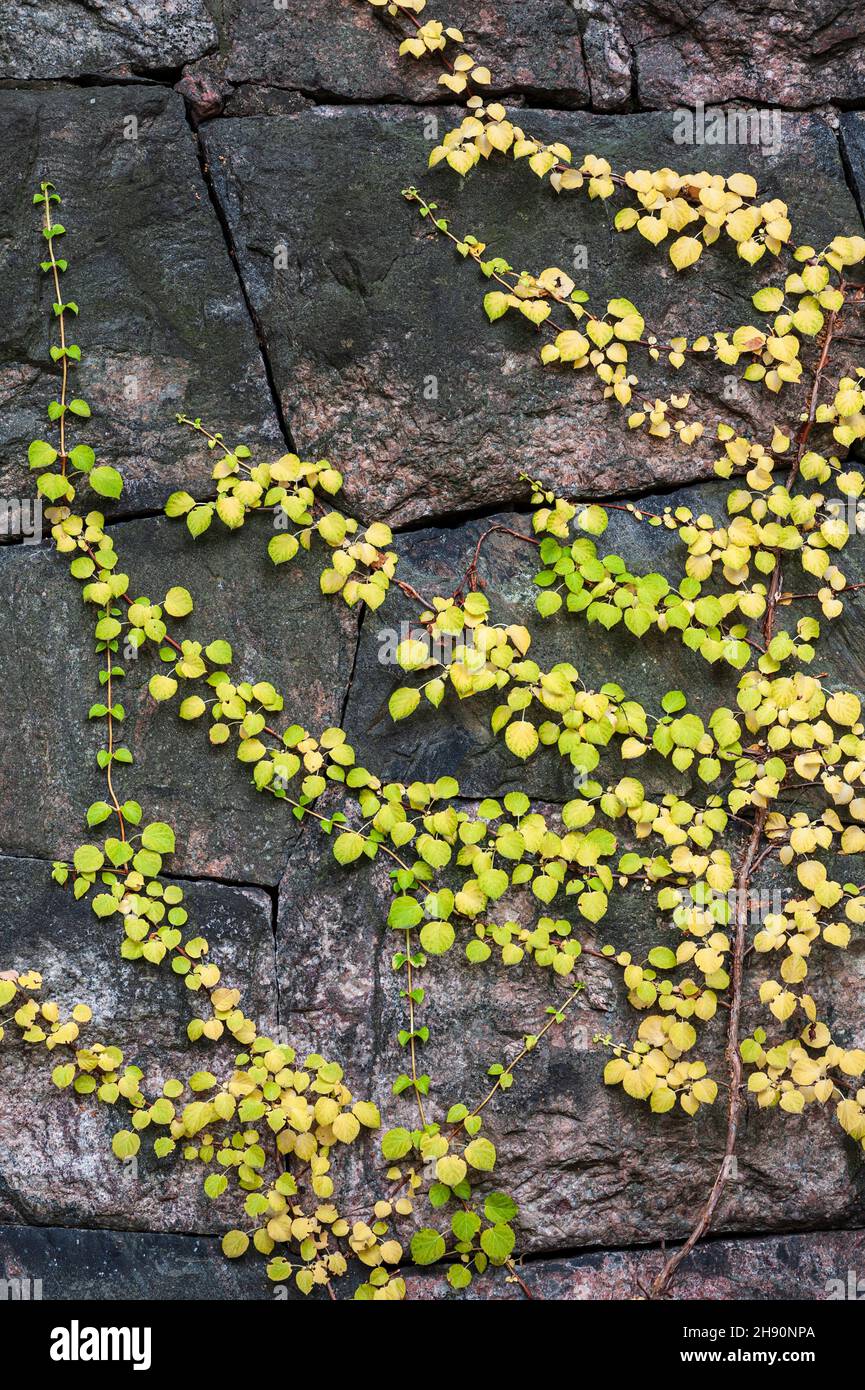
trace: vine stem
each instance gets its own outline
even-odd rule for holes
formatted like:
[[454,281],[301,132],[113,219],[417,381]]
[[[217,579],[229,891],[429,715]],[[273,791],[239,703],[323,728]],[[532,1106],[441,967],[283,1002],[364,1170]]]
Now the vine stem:
[[[724,1154],[709,1195],[687,1240],[666,1262],[652,1284],[649,1299],[658,1299],[664,1296],[677,1270],[710,1227],[722,1195],[727,1178],[730,1161],[734,1156],[743,1106],[742,1088],[743,1072],[739,1042],[751,875],[762,860],[758,853],[770,807],[757,807],[752,830],[737,871],[736,929],[732,953],[730,1007],[725,1055],[730,1076],[729,1097]],[[806,414],[798,434],[796,453],[789,472],[786,486],[788,491],[795,485],[815,420],[821,384],[841,310],[834,310],[828,315],[821,352],[816,365]],[[782,599],[783,560],[779,550],[769,589],[763,629],[764,644],[768,647],[772,639],[778,607]],[[846,286],[843,279],[839,287],[843,295]]]
[[[435,217],[435,205],[430,206],[416,188],[404,192],[405,201],[417,203],[439,234],[443,234],[458,248],[468,244],[449,230],[449,226],[442,227],[438,223],[443,220]],[[649,351],[664,352],[671,354],[681,351],[683,356],[702,357],[704,353],[693,348],[677,349],[670,343],[658,342],[653,333],[649,338],[641,338],[630,340],[632,346],[644,348]],[[511,294],[521,282],[521,274],[512,270],[504,271],[492,270],[488,278],[498,283]],[[569,296],[545,286],[545,296],[560,306],[569,308],[571,303]],[[538,326],[555,335],[565,330],[551,318],[547,318]],[[601,324],[607,322],[583,304],[583,313],[589,322]],[[480,253],[476,246],[469,246],[468,254],[475,263],[480,264]],[[639,397],[646,402],[652,404],[646,397]]]
[[[67,461],[65,422],[68,382],[68,359],[66,353],[65,322],[65,313],[61,291],[58,264],[54,253],[53,238],[49,236],[47,242],[57,305],[62,307],[57,315],[59,328],[60,344],[62,350],[61,363],[62,376],[61,381],[59,428],[60,457],[62,475],[66,477]],[[48,233],[53,225],[50,210],[50,185],[43,182],[45,229]]]
[[741,1087],[743,1076],[742,1062],[739,1050],[739,1028],[741,1015],[743,974],[748,920],[748,897],[751,874],[768,813],[768,806],[758,810],[750,837],[737,874],[736,930],[733,949],[731,979],[731,1001],[725,1054],[730,1076],[729,1100],[724,1154],[710,1193],[697,1222],[684,1245],[668,1260],[652,1284],[649,1297],[655,1299],[663,1297],[676,1271],[710,1227],[727,1179],[729,1164],[735,1152],[742,1109]]
[[[424,26],[413,11],[404,7],[399,0],[392,0],[400,14],[409,20],[419,32]],[[449,73],[453,73],[454,69],[452,64],[442,49],[436,50],[436,56]]]
[[121,840],[126,841],[126,832],[124,816],[112,781],[112,766],[114,747],[114,719],[112,711],[113,704],[112,667],[112,655],[110,642],[106,642],[106,670],[107,674],[106,687],[108,713],[107,718],[108,748],[108,761],[106,765],[106,777],[107,785],[113,806],[119,822]]
[[473,591],[482,585],[477,572],[478,565],[483,545],[490,536],[495,533],[504,533],[526,543],[539,547],[541,542],[534,537],[500,523],[494,523],[482,533],[478,540],[471,560],[460,580],[451,597],[456,600],[462,593],[467,582],[469,589]]
[[[68,459],[65,422],[68,391],[68,359],[66,351],[65,310],[60,281],[60,271],[54,250],[54,237],[46,236],[48,253],[55,293],[55,301],[61,352],[61,378],[59,424],[59,453],[62,477],[66,476]],[[109,640],[105,646],[106,658],[106,676],[108,760],[106,764],[106,784],[113,808],[118,818],[121,840],[126,841],[125,819],[113,784],[112,767],[114,744],[113,688],[113,669],[111,645]],[[53,225],[51,214],[51,185],[44,181],[42,185],[45,231],[50,232]],[[90,547],[85,547],[95,563],[96,559]],[[105,610],[105,616],[110,616],[110,603]]]
[[[423,1129],[427,1128],[427,1120],[418,1083],[417,1061],[415,1031],[415,1019],[413,993],[413,971],[411,959],[412,946],[411,941],[412,932],[410,928],[405,931],[406,943],[406,973],[408,989],[407,995],[409,1004],[410,1058],[411,1074],[420,1121]],[[286,796],[286,803],[325,823],[326,817]],[[386,845],[380,843],[379,848],[391,857],[402,868],[410,872],[410,868],[401,857],[396,854]]]
[[417,1106],[422,1128],[426,1131],[427,1125],[427,1120],[418,1083],[416,1052],[415,1025],[413,990],[413,971],[411,957],[411,929],[406,931],[406,971],[408,990],[410,1043],[410,1057],[411,1073]]
[[[816,592],[810,593],[785,593],[781,595],[782,602],[787,603],[798,600],[816,600],[821,596]],[[838,596],[865,588],[865,582],[858,582],[844,585],[846,586],[835,595]]]
[[[815,420],[822,377],[827,365],[832,342],[838,323],[840,311],[833,309],[828,316],[821,353],[816,366],[806,415],[798,435],[796,453],[786,484],[788,493],[795,483]],[[781,598],[783,561],[781,550],[776,555],[775,567],[770,585],[763,631],[764,641],[767,648],[772,638],[777,607]],[[846,282],[841,278],[839,288],[843,296],[846,289]]]
[[455,1136],[465,1125],[466,1120],[478,1116],[494,1097],[502,1086],[502,1076],[512,1074],[513,1070],[530,1052],[534,1051],[537,1045],[555,1023],[561,1021],[563,1016],[582,990],[583,986],[581,982],[535,1036],[535,1041],[531,1047],[525,1044],[519,1054],[509,1063],[495,1083],[474,1110],[456,1125],[450,1132],[450,1137]]

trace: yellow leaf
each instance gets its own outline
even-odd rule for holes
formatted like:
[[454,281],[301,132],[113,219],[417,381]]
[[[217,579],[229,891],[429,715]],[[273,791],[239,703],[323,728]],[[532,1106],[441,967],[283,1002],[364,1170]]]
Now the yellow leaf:
[[461,176],[466,174],[472,167],[475,161],[475,155],[464,147],[452,150],[447,153],[446,158],[449,165]]
[[676,269],[680,271],[694,264],[699,258],[702,253],[703,245],[697,238],[686,236],[681,236],[673,243],[669,251],[670,258]]
[[518,720],[508,724],[505,731],[505,741],[508,748],[514,755],[522,760],[526,759],[538,748],[539,738],[537,730],[533,724],[526,720]]
[[574,330],[566,330],[558,335],[555,341],[555,346],[562,361],[567,362],[575,361],[585,356],[589,349],[589,344],[586,338],[580,333]]
[[[668,235],[669,227],[662,219],[651,216],[643,216],[638,220],[637,227],[640,234],[654,245],[658,244]],[[690,240],[688,237],[680,240]]]

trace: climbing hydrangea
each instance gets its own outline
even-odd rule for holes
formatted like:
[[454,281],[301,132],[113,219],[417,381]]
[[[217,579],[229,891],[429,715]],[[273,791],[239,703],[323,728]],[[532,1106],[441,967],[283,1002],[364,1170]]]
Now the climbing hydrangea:
[[[127,1118],[112,1140],[118,1159],[134,1157],[148,1128],[155,1158],[201,1164],[207,1197],[240,1192],[244,1221],[223,1236],[225,1255],[264,1254],[269,1276],[307,1293],[361,1267],[357,1298],[403,1298],[405,1266],[444,1263],[455,1290],[492,1265],[517,1282],[517,1203],[491,1185],[498,1158],[488,1112],[551,1029],[566,1030],[586,957],[611,971],[635,1016],[629,1036],[598,1035],[599,1079],[659,1116],[674,1109],[695,1117],[726,1088],[726,1161],[734,1154],[745,1095],[790,1115],[821,1105],[865,1148],[865,1052],[808,986],[812,954],[847,949],[865,919],[865,888],[840,866],[865,848],[865,727],[859,694],[813,671],[823,631],[862,586],[845,573],[852,512],[865,484],[848,451],[865,435],[865,368],[829,365],[841,318],[861,310],[865,238],[839,235],[822,248],[796,243],[785,203],[762,198],[751,175],[614,169],[603,158],[539,140],[483,94],[494,74],[468,51],[459,30],[421,17],[426,0],[362,0],[405,29],[399,51],[443,64],[441,84],[466,101],[466,114],[429,157],[465,177],[481,162],[520,158],[559,195],[582,189],[593,202],[623,198],[613,224],[622,235],[634,229],[684,274],[706,254],[777,262],[779,283],[754,292],[755,322],[662,341],[630,299],[598,304],[560,268],[518,272],[473,234],[461,235],[415,187],[403,192],[436,236],[491,283],[482,303],[489,321],[517,313],[539,337],[542,367],[590,369],[629,427],[690,450],[709,447],[716,474],[730,483],[721,515],[565,498],[542,478],[522,479],[532,503],[531,532],[490,525],[453,590],[424,597],[400,576],[391,528],[334,508],[343,478],[325,459],[306,463],[293,453],[262,463],[196,418],[177,417],[214,455],[215,498],[174,492],[165,507],[196,539],[214,523],[239,532],[252,511],[270,515],[269,560],[279,567],[322,557],[321,592],[377,609],[395,586],[417,609],[411,632],[395,649],[403,676],[388,700],[393,722],[448,714],[454,700],[477,700],[515,763],[559,757],[575,771],[575,796],[553,813],[519,790],[467,804],[453,776],[403,784],[363,766],[345,728],[308,729],[270,678],[241,679],[229,640],[187,633],[195,597],[178,585],[151,599],[123,571],[102,511],[74,510],[81,485],[111,500],[123,484],[70,429],[87,428],[91,408],[69,388],[81,351],[66,338],[78,305],[61,297],[56,190],[46,182],[38,193],[54,288],[60,394],[47,410],[57,441],[35,440],[29,450],[55,542],[93,615],[100,698],[90,706],[105,794],[86,809],[87,839],[53,869],[54,881],[118,928],[120,957],[144,968],[171,968],[190,990],[189,1040],[207,1050],[201,1068],[153,1093],[116,1045],[80,1039],[92,1011],[41,1002],[42,978],[35,970],[0,977],[0,998],[24,1042],[51,1052],[55,1085],[119,1109]],[[116,788],[135,756],[123,740],[122,649],[153,656],[149,693],[241,764],[244,777],[327,837],[337,872],[382,867],[404,1022],[394,1040],[393,1115],[354,1097],[340,1064],[261,1034],[190,919],[183,888],[165,876],[176,833]],[[510,1055],[490,1062],[483,1097],[444,1106],[422,1058],[435,1025],[435,958],[455,951],[471,971],[540,969],[549,985],[548,1010]],[[568,625],[582,622],[682,646],[736,673],[735,700],[707,711],[673,688],[656,708],[611,678],[592,690],[569,659],[542,665],[532,647],[539,622],[561,635],[561,650],[579,653]],[[693,357],[718,364],[782,403],[806,386],[808,403],[752,441],[727,421],[698,418],[689,390],[644,396],[636,366],[644,359],[685,375]],[[483,542],[502,530],[534,550],[537,618],[519,624],[498,616],[477,575]],[[367,1213],[346,1213],[338,1203],[339,1151],[379,1129],[382,1194]],[[612,510],[676,540],[675,570],[645,572],[603,542]],[[660,939],[640,952],[603,926],[612,902],[626,894],[654,907]],[[765,1021],[745,1037],[742,1018],[744,957],[752,948]],[[713,1218],[722,1187],[716,1178],[690,1238],[655,1280],[659,1295]],[[711,1076],[701,1037],[723,1007],[727,1032],[725,1075]],[[787,883],[753,931],[752,896],[764,862]],[[643,766],[691,778],[688,793],[658,792]],[[218,1073],[211,1046],[223,1043],[232,1056]],[[813,794],[805,811],[790,800],[803,785]]]

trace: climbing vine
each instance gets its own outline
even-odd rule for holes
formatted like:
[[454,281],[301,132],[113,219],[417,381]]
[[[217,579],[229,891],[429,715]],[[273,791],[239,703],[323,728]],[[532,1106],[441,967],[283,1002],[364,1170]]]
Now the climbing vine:
[[[398,31],[403,54],[442,62],[441,84],[466,101],[466,115],[429,158],[465,178],[482,160],[521,159],[558,194],[582,190],[595,202],[622,197],[614,228],[641,235],[685,275],[709,252],[777,262],[777,282],[753,293],[756,322],[663,341],[629,299],[598,304],[559,267],[518,272],[476,232],[454,231],[439,205],[410,186],[403,193],[435,240],[488,282],[482,305],[490,322],[518,313],[544,368],[590,370],[630,427],[692,451],[709,447],[716,475],[730,483],[720,515],[564,498],[542,477],[523,480],[532,504],[532,533],[492,524],[451,592],[425,596],[401,577],[393,535],[385,522],[362,523],[336,505],[343,478],[327,461],[260,461],[199,419],[177,418],[215,457],[208,495],[174,492],[165,508],[195,538],[214,524],[240,531],[250,512],[269,513],[271,563],[316,559],[322,594],[376,610],[395,586],[416,610],[411,633],[395,649],[405,680],[389,696],[391,720],[418,719],[456,699],[480,701],[513,759],[560,758],[575,772],[575,797],[543,814],[521,790],[467,804],[454,776],[402,784],[361,765],[345,728],[307,729],[272,681],[234,675],[235,654],[225,637],[184,636],[195,598],[178,584],[156,599],[138,594],[97,505],[121,495],[122,477],[73,433],[92,429],[90,405],[69,391],[81,351],[67,336],[79,305],[64,299],[57,190],[47,181],[36,195],[53,295],[59,394],[48,406],[49,431],[28,450],[54,541],[92,614],[99,698],[89,706],[105,793],[83,815],[91,835],[52,876],[118,934],[120,956],[138,969],[171,969],[190,990],[189,1040],[203,1049],[202,1068],[153,1092],[115,1044],[81,1040],[93,1017],[84,1001],[64,1016],[32,968],[0,977],[0,1001],[26,1044],[55,1053],[54,1084],[124,1113],[112,1145],[119,1160],[135,1156],[146,1136],[157,1159],[199,1163],[206,1196],[239,1200],[244,1216],[222,1239],[229,1258],[255,1247],[273,1280],[330,1292],[357,1260],[364,1269],[355,1297],[403,1298],[405,1266],[444,1263],[452,1288],[464,1288],[491,1264],[532,1295],[517,1266],[516,1202],[492,1186],[498,1154],[486,1122],[528,1057],[566,1023],[582,989],[580,962],[587,955],[611,970],[635,1016],[629,1037],[596,1036],[600,1078],[658,1117],[675,1108],[694,1118],[725,1095],[724,1157],[686,1241],[661,1269],[650,1293],[659,1298],[716,1215],[747,1099],[792,1118],[814,1105],[831,1111],[842,1131],[865,1147],[865,1052],[809,990],[811,956],[847,947],[865,920],[865,889],[843,865],[865,849],[865,727],[859,695],[812,671],[822,634],[856,588],[842,566],[865,482],[848,453],[865,434],[864,368],[836,363],[840,322],[861,311],[865,238],[840,234],[821,248],[796,244],[785,203],[761,198],[752,176],[612,169],[606,161],[538,140],[482,95],[493,74],[466,50],[460,31],[420,17],[426,0],[366,0]],[[241,765],[242,774],[326,838],[335,864],[350,874],[382,866],[404,1021],[394,1041],[393,1111],[379,1137],[381,1197],[366,1214],[344,1212],[337,1189],[340,1149],[383,1127],[377,1106],[351,1093],[341,1064],[261,1034],[190,920],[182,888],[165,873],[176,835],[120,789],[135,761],[123,738],[123,651],[152,656],[149,694]],[[639,642],[651,631],[737,673],[735,700],[709,710],[673,688],[654,709],[614,681],[590,690],[567,659],[544,667],[533,657],[533,626],[499,620],[477,574],[482,544],[497,530],[519,539],[536,563],[537,615],[574,648],[567,624],[594,623]],[[446,1106],[423,1055],[435,1026],[436,957],[462,954],[466,971],[539,968],[548,978],[549,1005],[512,1054],[491,1064],[481,1096]],[[717,364],[790,406],[760,443],[723,421],[697,418],[688,390],[646,396],[637,371],[642,358],[684,375],[695,357]],[[627,557],[598,548],[612,511],[678,539],[678,573],[637,572]],[[652,894],[662,926],[659,942],[639,955],[603,928],[611,902],[628,893]],[[700,1051],[702,1033],[717,1016],[726,1029],[724,1068],[714,1077]],[[657,793],[634,773],[643,760],[671,784],[674,772],[694,779],[689,794]],[[753,952],[763,1016],[744,1033],[745,963]],[[763,864],[783,886],[755,923],[752,896]]]

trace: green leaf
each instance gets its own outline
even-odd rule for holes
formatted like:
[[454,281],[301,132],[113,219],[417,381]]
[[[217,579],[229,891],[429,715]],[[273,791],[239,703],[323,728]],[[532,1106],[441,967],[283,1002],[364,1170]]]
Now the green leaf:
[[117,901],[109,894],[104,893],[95,895],[91,902],[91,906],[92,910],[96,916],[102,918],[112,915],[117,909]]
[[402,687],[394,691],[389,699],[388,706],[391,717],[395,722],[407,717],[416,709],[420,701],[420,691],[414,688]]
[[497,901],[506,891],[510,882],[508,874],[504,870],[494,868],[481,871],[478,875],[478,882],[482,892],[489,898]]
[[420,932],[420,943],[424,950],[433,955],[440,955],[446,953],[453,945],[455,938],[455,931],[448,921],[431,921],[424,924]]
[[509,723],[505,730],[505,742],[510,751],[517,757],[524,761],[538,748],[539,738],[537,729],[528,720],[517,720]]
[[683,708],[687,702],[686,697],[682,691],[675,690],[666,693],[662,698],[661,704],[666,713],[671,714]]
[[453,1233],[457,1240],[463,1243],[468,1243],[472,1241],[480,1228],[481,1221],[477,1214],[471,1211],[457,1211],[452,1215],[451,1222]]
[[472,1167],[480,1171],[492,1171],[495,1165],[496,1157],[496,1149],[492,1142],[486,1138],[478,1137],[467,1145],[464,1151],[464,1158]]
[[509,307],[509,296],[501,291],[490,291],[484,297],[484,309],[489,320],[493,322],[505,314]]
[[389,1161],[396,1161],[406,1156],[413,1147],[411,1133],[403,1127],[397,1127],[385,1133],[381,1142],[381,1149],[383,1157]]
[[608,900],[607,895],[600,891],[583,892],[578,899],[578,906],[581,913],[587,920],[596,923],[604,916],[607,908]]
[[230,664],[233,658],[233,652],[230,643],[222,639],[218,639],[208,644],[205,649],[205,653],[209,660],[219,665],[225,665]]
[[145,827],[142,833],[141,840],[144,848],[159,854],[173,853],[175,849],[175,835],[171,826],[163,822],[152,822]]
[[74,852],[73,861],[75,869],[80,873],[93,873],[98,871],[104,863],[104,855],[101,849],[93,845],[82,845]]
[[758,309],[764,312],[775,312],[780,309],[784,301],[784,292],[781,288],[765,287],[752,295],[752,304]]
[[669,947],[655,947],[649,951],[648,958],[649,963],[656,969],[668,970],[674,968],[677,964],[676,954]]
[[505,1224],[498,1224],[483,1230],[480,1239],[481,1247],[493,1263],[499,1265],[506,1261],[514,1248],[515,1236],[511,1227]]
[[592,535],[601,535],[606,530],[608,523],[608,515],[602,506],[594,504],[583,509],[577,516],[577,523],[581,529]]
[[115,1134],[112,1140],[112,1150],[117,1158],[124,1160],[136,1155],[140,1148],[140,1136],[130,1131],[122,1130]]
[[204,1190],[207,1196],[212,1199],[218,1198],[228,1187],[228,1179],[224,1174],[218,1173],[210,1173],[204,1181]]
[[484,1209],[486,1219],[494,1224],[510,1222],[517,1215],[518,1206],[509,1195],[503,1192],[494,1191],[488,1194],[485,1200]]
[[537,610],[542,617],[546,617],[550,616],[561,608],[562,604],[562,598],[560,594],[551,590],[547,590],[538,595],[536,602],[536,606]]
[[444,1238],[436,1231],[431,1228],[423,1228],[414,1235],[411,1241],[411,1253],[413,1261],[419,1265],[428,1265],[436,1262],[444,1256],[446,1249]]
[[188,590],[179,586],[174,586],[169,590],[164,599],[163,606],[170,615],[177,618],[185,616],[193,610],[193,600]]
[[639,605],[626,609],[624,613],[624,621],[627,628],[637,637],[642,637],[652,624],[653,620],[650,610],[642,606]]
[[171,677],[155,674],[148,683],[148,690],[154,700],[163,701],[171,698],[176,692],[178,685],[177,681]]
[[193,720],[198,718],[205,712],[206,708],[205,701],[198,696],[190,696],[183,700],[180,705],[178,711],[180,719],[189,720]]
[[171,518],[187,514],[195,505],[195,499],[186,491],[177,491],[169,496],[165,505],[165,514]]
[[91,804],[87,811],[86,817],[88,826],[92,827],[101,823],[111,815],[112,808],[106,801],[98,800]]
[[409,896],[398,896],[392,901],[388,917],[388,924],[391,928],[406,930],[413,928],[422,920],[423,914],[420,904],[413,898]]
[[49,467],[56,461],[58,454],[51,444],[46,441],[38,439],[31,442],[28,448],[28,457],[30,469],[35,469]]
[[194,507],[187,515],[187,528],[192,536],[196,537],[208,529],[211,524],[214,509],[212,504],[205,504]]
[[298,539],[291,533],[279,533],[271,538],[268,544],[268,555],[272,562],[277,565],[287,562],[293,559],[298,550]]
[[76,446],[70,451],[69,456],[70,461],[77,470],[88,474],[93,468],[96,456],[94,450],[88,445],[81,444]]
[[60,474],[44,473],[39,476],[37,485],[38,491],[48,498],[52,502],[69,497],[72,491],[69,482]]
[[363,836],[356,832],[344,832],[337,837],[333,844],[333,854],[339,864],[344,865],[351,863],[358,859],[363,852],[366,841]]
[[481,963],[489,959],[491,952],[491,948],[484,942],[476,938],[468,943],[466,947],[466,955],[469,961],[474,964]]
[[122,477],[116,468],[106,465],[102,465],[91,470],[88,475],[89,482],[94,491],[106,498],[116,499],[120,497],[123,487]]

